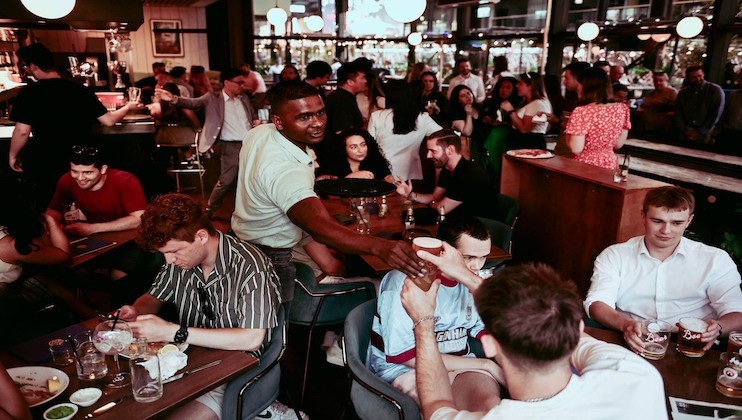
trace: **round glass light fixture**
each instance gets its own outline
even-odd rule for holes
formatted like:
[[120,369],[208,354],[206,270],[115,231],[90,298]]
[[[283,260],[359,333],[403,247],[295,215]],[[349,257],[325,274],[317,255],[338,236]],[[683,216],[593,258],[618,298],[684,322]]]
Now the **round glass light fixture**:
[[688,16],[681,19],[677,25],[676,30],[677,34],[681,37],[686,38],[693,38],[700,34],[704,26],[704,22],[699,17],[693,16]]
[[315,32],[322,30],[324,26],[324,21],[322,17],[318,15],[313,15],[304,18],[304,21],[308,29]]
[[651,38],[651,35],[649,34],[638,34],[637,37],[640,40],[645,41]]
[[410,45],[415,46],[419,45],[422,41],[422,35],[418,32],[413,32],[408,35],[407,40]]
[[599,35],[600,29],[596,23],[592,22],[585,22],[579,26],[577,30],[577,37],[583,41],[591,41],[595,39]]
[[69,14],[74,8],[77,0],[21,0],[22,4],[32,13],[40,17],[47,19],[59,19]]
[[403,23],[408,23],[417,20],[425,11],[427,4],[427,0],[407,0],[403,1],[395,0],[386,0],[384,3],[384,7],[388,15],[395,21]]
[[651,39],[658,43],[660,43],[665,42],[669,40],[671,36],[670,34],[651,34]]
[[268,22],[275,26],[283,25],[287,21],[288,17],[287,12],[283,9],[278,7],[274,7],[269,10],[266,15]]

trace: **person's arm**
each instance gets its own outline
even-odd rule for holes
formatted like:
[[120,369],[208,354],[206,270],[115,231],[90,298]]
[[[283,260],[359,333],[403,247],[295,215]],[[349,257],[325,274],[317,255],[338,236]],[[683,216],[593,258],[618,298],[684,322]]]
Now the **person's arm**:
[[307,254],[319,267],[325,275],[334,276],[344,276],[346,273],[346,267],[344,261],[334,255],[332,250],[324,245],[313,240],[303,246],[303,248]]
[[141,216],[144,212],[144,210],[138,210],[118,219],[109,222],[93,223],[78,222],[66,226],[65,230],[73,235],[82,236],[88,235],[99,232],[109,232],[120,231],[137,228],[141,222]]
[[628,130],[621,130],[621,132],[614,146],[614,150],[617,150],[621,148],[625,143],[627,139],[628,135]]
[[197,98],[186,98],[175,95],[164,89],[157,88],[154,93],[159,96],[161,100],[168,102],[179,108],[198,109],[206,105],[209,99],[210,93],[207,93]]
[[640,353],[644,347],[641,337],[641,323],[619,313],[615,309],[600,301],[595,301],[589,307],[589,316],[596,321],[608,328],[622,332],[625,341],[630,348],[636,353]]
[[31,420],[32,418],[28,405],[20,390],[8,373],[5,367],[0,362],[0,394],[3,398],[0,398],[0,420]]
[[715,89],[715,93],[712,99],[708,105],[709,109],[708,115],[701,126],[698,129],[699,132],[705,134],[713,128],[719,120],[724,109],[724,105],[725,101],[724,94],[721,88],[717,86]]
[[27,254],[22,254],[18,253],[15,247],[15,238],[10,236],[6,236],[0,240],[0,255],[0,259],[16,264],[23,263],[45,265],[54,265],[66,262],[70,257],[70,246],[66,236],[57,222],[50,217],[46,216],[47,235],[33,240],[33,244],[38,248],[32,248],[31,252]]
[[8,162],[11,169],[17,172],[23,172],[22,163],[19,156],[21,151],[27,143],[31,132],[31,126],[23,123],[16,122],[12,135],[10,145]]
[[[500,366],[490,359],[484,358],[459,356],[447,354],[441,354],[441,359],[445,368],[448,372],[459,370],[481,370],[487,372],[500,383],[505,383],[504,374]],[[412,368],[416,368],[417,357],[413,357],[402,364]]]
[[349,229],[337,223],[330,215],[317,197],[308,197],[295,204],[288,210],[287,215],[293,223],[311,235],[315,240],[339,251],[352,254],[369,254],[377,256],[393,268],[401,271],[410,276],[416,276],[420,274],[423,263],[415,254],[410,245],[402,241],[391,241],[357,234]]
[[120,308],[120,318],[128,322],[136,320],[137,316],[141,315],[158,313],[161,308],[164,304],[164,302],[156,298],[152,295],[148,293],[145,293],[136,300],[133,305],[125,305]]
[[565,141],[567,146],[574,155],[580,154],[584,150],[585,142],[585,135],[580,135],[569,134],[565,136]]
[[114,111],[110,111],[104,114],[97,118],[100,123],[105,126],[109,127],[114,125],[125,117],[127,113],[131,110],[139,109],[145,107],[140,103],[129,102],[121,108]]
[[434,328],[435,322],[432,317],[435,312],[436,296],[441,281],[436,280],[427,292],[419,288],[409,279],[405,279],[401,296],[402,304],[414,323],[425,319],[414,327],[416,354],[415,362],[416,380],[420,405],[425,419],[429,419],[435,411],[443,407],[456,408],[447,370],[437,345]]
[[195,131],[197,131],[201,129],[201,123],[194,111],[190,109],[184,108],[182,110],[185,116],[187,117]]
[[[231,350],[252,351],[259,349],[265,338],[267,329],[233,328],[194,328],[188,328],[187,343],[199,346],[215,349]],[[168,322],[153,314],[139,315],[134,322],[128,322],[135,337],[144,336],[150,341],[168,342],[172,341],[180,326],[174,323]]]

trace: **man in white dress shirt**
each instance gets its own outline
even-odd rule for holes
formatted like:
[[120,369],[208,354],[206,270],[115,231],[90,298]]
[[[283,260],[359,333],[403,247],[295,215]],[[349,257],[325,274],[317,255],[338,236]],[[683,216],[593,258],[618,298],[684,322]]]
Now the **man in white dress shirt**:
[[476,102],[481,104],[485,100],[486,96],[483,80],[478,76],[471,73],[471,65],[467,59],[459,59],[457,62],[457,67],[458,75],[454,77],[450,80],[448,89],[447,91],[448,99],[451,100],[450,96],[452,91],[458,85],[463,84],[471,89],[475,96]]
[[683,237],[683,233],[693,219],[694,199],[689,191],[674,185],[651,190],[645,197],[642,214],[646,235],[632,238],[626,242],[610,246],[596,258],[592,282],[583,306],[590,317],[607,327],[622,331],[626,342],[635,352],[640,352],[643,344],[639,337],[641,333],[641,319],[659,319],[674,325],[683,317],[695,317],[705,320],[708,326],[702,337],[708,350],[716,339],[742,327],[742,293],[740,289],[740,275],[735,264],[726,252]]

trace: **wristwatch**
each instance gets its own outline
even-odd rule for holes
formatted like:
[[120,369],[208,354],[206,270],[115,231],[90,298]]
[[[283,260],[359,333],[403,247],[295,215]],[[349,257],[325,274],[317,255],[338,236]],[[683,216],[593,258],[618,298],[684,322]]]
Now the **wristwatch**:
[[181,326],[175,334],[173,341],[178,344],[180,344],[184,343],[187,339],[188,335],[188,330],[187,332],[188,327],[186,324],[182,324]]

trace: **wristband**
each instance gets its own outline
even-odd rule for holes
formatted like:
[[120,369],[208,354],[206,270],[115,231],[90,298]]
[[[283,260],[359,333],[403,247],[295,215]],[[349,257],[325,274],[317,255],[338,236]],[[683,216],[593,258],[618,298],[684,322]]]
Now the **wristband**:
[[425,321],[431,320],[435,321],[437,317],[436,317],[433,315],[428,315],[423,317],[414,323],[412,328],[413,332],[419,324]]

